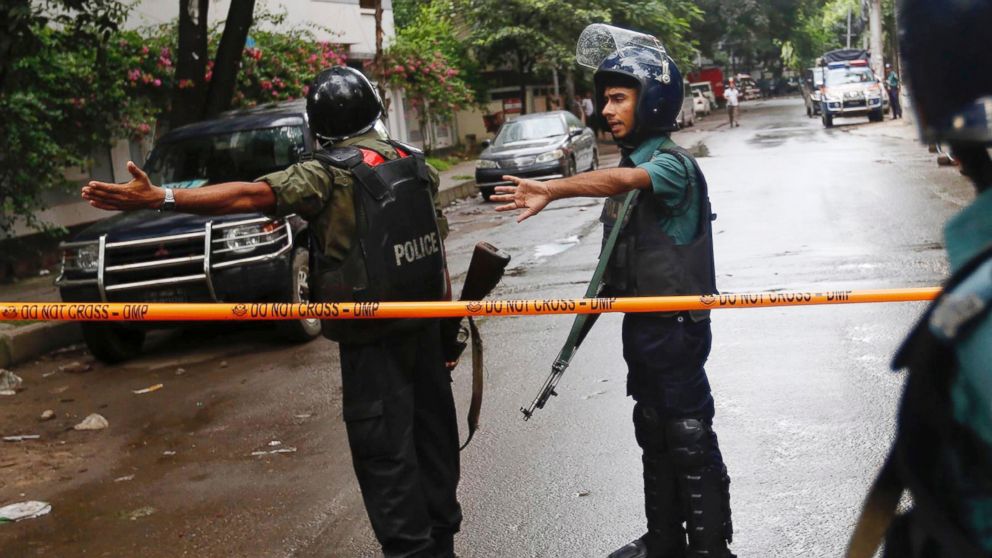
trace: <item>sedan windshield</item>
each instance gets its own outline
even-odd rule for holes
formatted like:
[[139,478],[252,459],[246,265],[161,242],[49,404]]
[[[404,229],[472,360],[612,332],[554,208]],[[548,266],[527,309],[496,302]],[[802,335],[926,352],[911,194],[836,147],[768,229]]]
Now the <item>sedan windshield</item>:
[[208,184],[235,181],[251,181],[265,174],[283,169],[298,161],[305,148],[302,128],[298,126],[277,127],[187,138],[177,141],[160,144],[153,150],[145,169],[154,183],[179,188],[190,188]]
[[495,146],[500,146],[564,135],[566,132],[561,118],[557,116],[552,117],[518,120],[505,124],[493,142]]
[[868,83],[875,82],[875,77],[870,68],[863,67],[861,68],[847,68],[833,69],[828,71],[826,77],[826,85],[833,86],[857,83]]

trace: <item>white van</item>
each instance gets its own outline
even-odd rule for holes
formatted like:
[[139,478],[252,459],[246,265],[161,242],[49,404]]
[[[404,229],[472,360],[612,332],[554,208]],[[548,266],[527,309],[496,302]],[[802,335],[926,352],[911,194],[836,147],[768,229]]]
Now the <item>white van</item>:
[[704,97],[709,101],[711,111],[719,107],[710,82],[706,81],[702,82],[690,83],[691,90],[700,91]]
[[695,120],[695,110],[692,92],[692,90],[687,80],[683,82],[683,98],[682,107],[677,118],[680,128],[684,128],[694,126]]

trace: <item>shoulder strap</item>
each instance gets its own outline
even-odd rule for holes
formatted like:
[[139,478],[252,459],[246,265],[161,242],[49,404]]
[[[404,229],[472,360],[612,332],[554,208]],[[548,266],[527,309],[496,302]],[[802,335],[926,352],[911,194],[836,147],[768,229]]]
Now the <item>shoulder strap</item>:
[[391,139],[385,141],[395,148],[403,151],[409,154],[414,155],[418,155],[423,156],[423,151],[417,147],[401,142]]
[[[944,310],[936,325],[931,323],[934,318],[938,308],[942,306],[949,295],[970,278],[978,269],[992,260],[992,244],[966,264],[945,283],[944,292],[930,307],[921,318],[910,335],[897,352],[891,367],[896,370],[904,368],[918,355],[917,350],[921,345],[921,339],[932,336],[934,327],[938,330],[951,326],[955,334],[989,310],[992,305],[992,299],[984,298],[984,309],[976,310],[975,301],[962,303],[952,301]],[[982,287],[979,280],[978,290],[986,292],[986,297],[992,297],[992,293],[988,293],[988,286]],[[985,277],[987,282],[990,277]]]
[[348,146],[346,147],[332,147],[328,149],[320,149],[303,158],[319,161],[325,168],[330,167],[346,170],[351,170],[363,162],[363,156],[361,151],[355,147]]
[[[594,298],[598,295],[606,269],[612,257],[613,252],[620,234],[627,223],[627,216],[633,203],[642,190],[634,190],[628,193],[618,213],[617,219],[603,248],[593,275],[587,287],[585,298]],[[571,329],[564,345],[559,354],[556,365],[567,366],[599,315],[578,314],[575,318]]]
[[[900,498],[907,485],[916,500],[915,509],[929,529],[951,555],[965,557],[982,556],[983,552],[939,511],[932,492],[904,467],[900,467],[907,459],[906,434],[901,426],[885,464],[870,490],[848,547],[846,558],[868,558],[874,555],[895,515]],[[958,335],[987,313],[992,305],[992,247],[989,247],[962,267],[946,284],[944,294],[931,305],[895,357],[892,368],[901,369],[915,362],[933,362],[951,346]],[[934,384],[935,377],[919,377],[919,372],[911,372],[905,389],[900,416],[915,416],[916,420],[947,429],[952,418],[946,410],[937,408],[933,400],[939,387]],[[921,435],[915,432],[911,436]]]
[[946,293],[935,307],[928,323],[930,331],[945,344],[951,344],[988,312],[992,303],[992,257],[980,265],[958,285]]

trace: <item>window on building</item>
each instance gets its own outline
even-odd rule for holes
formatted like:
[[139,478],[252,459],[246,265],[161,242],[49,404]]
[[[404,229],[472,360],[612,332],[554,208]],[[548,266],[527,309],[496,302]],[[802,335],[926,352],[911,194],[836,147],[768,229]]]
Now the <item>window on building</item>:
[[376,8],[377,0],[360,0],[360,8],[365,9],[373,10]]

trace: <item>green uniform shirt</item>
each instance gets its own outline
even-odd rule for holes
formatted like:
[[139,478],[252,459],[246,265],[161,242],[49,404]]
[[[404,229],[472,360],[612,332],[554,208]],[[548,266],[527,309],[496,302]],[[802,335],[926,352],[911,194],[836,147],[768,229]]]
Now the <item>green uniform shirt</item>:
[[[992,314],[986,313],[984,319],[956,342],[955,351],[959,366],[951,390],[954,419],[974,432],[986,445],[986,451],[992,451],[992,363]],[[945,228],[946,244],[952,271],[956,271],[992,243],[992,190],[983,193],[968,207],[952,219]],[[984,549],[992,552],[992,500],[983,484],[988,482],[989,476],[974,478],[964,469],[954,466],[950,472],[955,494],[951,498],[958,499],[959,511]],[[961,456],[960,461],[969,462],[969,457]]]
[[[356,181],[351,172],[333,167],[329,172],[319,161],[307,160],[293,165],[284,170],[271,173],[256,180],[268,183],[275,193],[277,202],[276,214],[280,216],[296,213],[308,221],[314,238],[325,256],[342,261],[350,251],[355,233],[354,188]],[[400,155],[373,131],[336,143],[337,147],[353,146],[373,150],[388,160],[394,160]],[[428,172],[440,230],[442,237],[446,237],[448,231],[447,222],[442,213],[438,198],[439,177],[437,171],[428,164]]]
[[[992,314],[987,314],[984,320],[955,346],[960,368],[952,392],[956,419],[976,432],[988,445],[992,448]],[[956,271],[985,248],[992,242],[992,189],[980,195],[975,202],[952,219],[945,228],[946,244],[952,271]]]
[[895,88],[899,87],[900,83],[899,79],[896,73],[893,71],[887,76],[887,85],[891,88]]
[[650,138],[639,145],[629,156],[637,168],[647,171],[651,179],[653,193],[666,205],[673,208],[682,205],[688,184],[692,186],[692,197],[685,211],[663,220],[660,224],[665,233],[669,235],[677,245],[688,245],[696,236],[699,224],[700,193],[696,184],[697,178],[692,164],[687,161],[685,165],[674,155],[659,150],[678,147],[667,134]]

